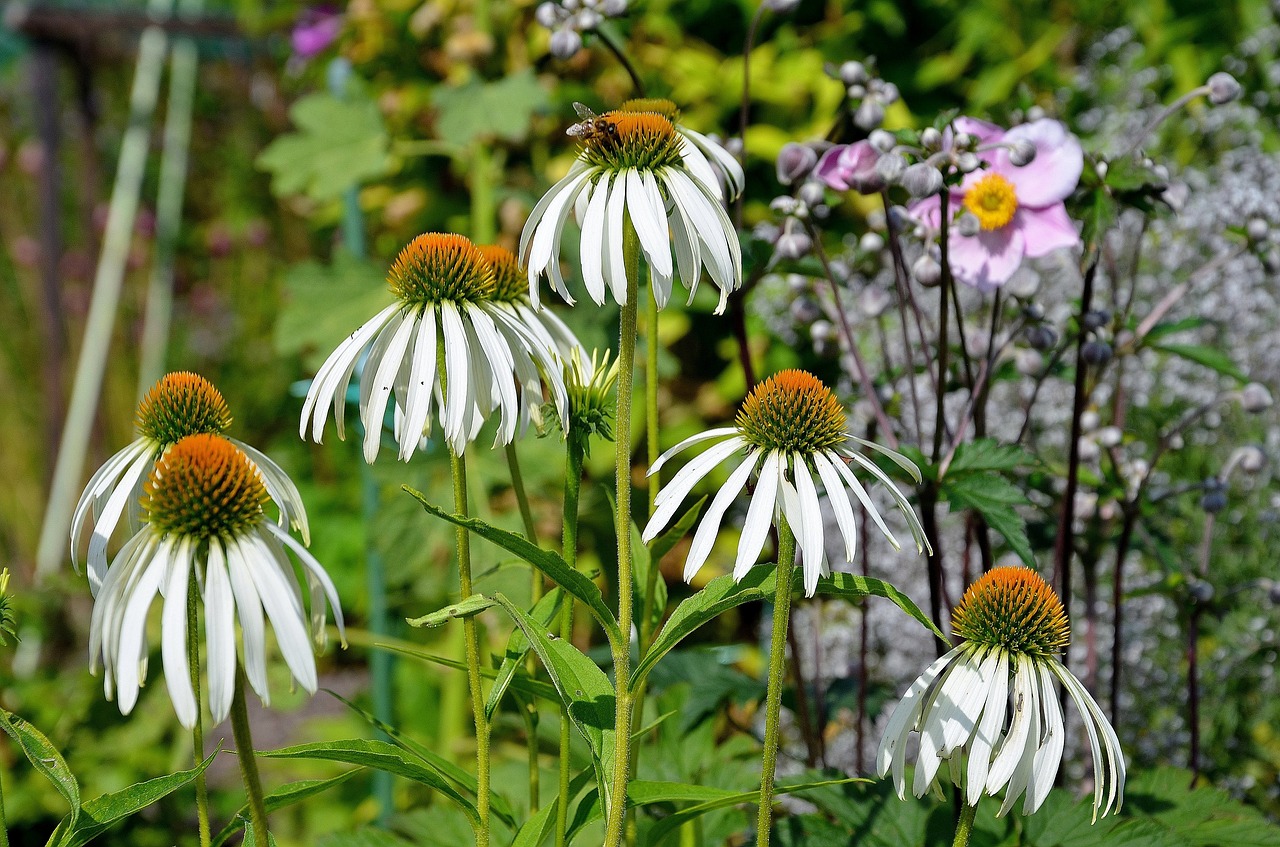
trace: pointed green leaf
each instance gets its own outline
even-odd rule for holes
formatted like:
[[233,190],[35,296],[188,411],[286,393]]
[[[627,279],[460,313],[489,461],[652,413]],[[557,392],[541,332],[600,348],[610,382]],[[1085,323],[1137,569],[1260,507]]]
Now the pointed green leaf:
[[[430,653],[418,647],[401,642],[375,642],[372,646],[408,656],[424,662],[465,672],[469,669],[464,662]],[[559,696],[554,686],[541,681],[518,675],[510,681],[510,687],[526,694],[552,702],[559,702]],[[491,679],[496,678],[497,670],[483,666],[480,670],[482,676]]]
[[1221,349],[1199,345],[1166,343],[1149,345],[1154,349],[1188,360],[1243,383],[1248,381],[1247,375],[1237,367],[1228,354]]
[[[518,626],[512,632],[509,638],[503,660],[497,672],[494,684],[491,688],[485,704],[486,716],[491,718],[515,676],[522,670],[525,658],[530,648],[528,640]],[[562,611],[564,592],[557,586],[540,598],[531,612],[531,617],[545,627],[550,628]]]
[[361,765],[408,778],[431,788],[455,802],[477,825],[479,818],[474,803],[457,791],[441,773],[427,764],[407,757],[404,751],[392,744],[382,741],[363,739],[349,739],[299,745],[272,751],[258,751],[256,755],[269,758],[321,760]]
[[416,627],[432,628],[442,626],[452,621],[476,615],[493,606],[495,602],[477,593],[445,608],[418,618],[407,619],[409,625]]
[[1037,567],[1026,531],[1026,522],[1013,506],[1029,503],[1023,492],[1011,482],[995,473],[972,473],[953,479],[949,476],[941,485],[940,492],[943,499],[957,507],[972,509],[981,514],[988,524],[1003,536],[1010,547],[1029,567]]
[[571,644],[549,632],[545,627],[499,593],[492,597],[507,611],[523,632],[551,677],[573,723],[585,737],[590,745],[600,784],[607,793],[609,787],[615,741],[615,691],[608,678],[596,663]]
[[481,520],[451,514],[430,503],[423,494],[405,485],[404,490],[417,499],[427,512],[456,525],[466,528],[483,538],[518,556],[538,569],[573,596],[582,601],[597,619],[612,643],[619,643],[622,639],[617,623],[596,585],[584,575],[571,567],[556,553],[536,546],[520,535],[494,527]]
[[[266,809],[269,812],[292,805],[319,794],[345,782],[355,775],[362,772],[364,768],[355,768],[330,778],[302,780],[287,784],[267,794],[264,798]],[[241,830],[249,826],[250,816],[249,808],[245,804],[211,841],[211,847],[220,847]],[[247,838],[245,843],[252,843]]]
[[856,599],[868,596],[876,596],[888,599],[913,618],[924,626],[945,643],[950,643],[946,636],[939,630],[928,616],[908,597],[890,583],[878,579],[852,574],[838,572],[819,579],[816,593],[824,596]]
[[645,655],[636,666],[631,675],[631,687],[634,691],[660,659],[690,634],[725,611],[748,602],[769,599],[774,595],[776,585],[775,568],[762,566],[751,569],[740,582],[735,582],[730,574],[713,579],[704,588],[678,604]]
[[496,138],[511,141],[520,141],[525,137],[534,113],[546,107],[550,98],[531,70],[525,70],[492,82],[484,82],[475,77],[460,86],[437,86],[431,100],[437,110],[436,129],[440,137],[460,146],[469,146],[479,141]]
[[954,457],[947,470],[948,478],[975,471],[1010,471],[1036,462],[1036,458],[1018,445],[1000,443],[994,439],[986,438],[960,444],[956,449]]
[[26,720],[17,715],[0,708],[0,728],[16,742],[34,768],[50,781],[68,803],[71,811],[65,820],[69,828],[74,828],[81,810],[80,791],[78,782],[60,753],[47,737]]
[[[554,825],[556,809],[559,802],[569,802],[579,794],[592,776],[588,771],[575,776],[570,782],[566,798],[558,797],[532,817],[519,829],[511,847],[539,847],[550,835]],[[592,788],[592,797],[596,791]]]

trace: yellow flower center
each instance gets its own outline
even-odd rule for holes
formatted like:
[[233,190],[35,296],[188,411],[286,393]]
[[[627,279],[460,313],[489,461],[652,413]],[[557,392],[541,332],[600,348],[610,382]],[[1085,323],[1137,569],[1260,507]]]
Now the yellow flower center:
[[999,229],[1009,224],[1017,211],[1018,203],[1014,186],[1004,176],[990,172],[977,181],[966,193],[963,202],[966,208],[976,216],[982,230],[986,231]]
[[172,534],[194,540],[204,540],[212,537],[235,538],[263,519],[262,504],[269,498],[258,469],[242,451],[223,437],[211,433],[186,436],[167,450],[159,460],[145,484],[141,504],[149,522],[163,533]]
[[175,372],[165,376],[152,387],[140,403],[136,413],[136,425],[142,436],[165,448],[187,436],[198,433],[224,433],[230,426],[233,417],[221,393],[205,377],[189,372]]
[[669,120],[673,125],[679,123],[681,116],[681,112],[674,102],[668,99],[660,98],[636,98],[624,102],[616,111],[627,113],[642,112],[649,112],[661,115]]
[[1055,656],[1066,648],[1070,640],[1070,626],[1061,601],[1041,576],[1031,569],[1020,566],[1005,566],[992,569],[970,586],[953,612],[953,632],[969,642],[1003,648],[1011,653],[1043,657]]
[[529,291],[527,274],[516,256],[507,248],[497,245],[481,245],[477,248],[494,272],[495,287],[490,299],[507,303],[527,300]]
[[682,164],[681,139],[670,119],[656,112],[615,111],[588,119],[577,125],[577,136],[583,144],[581,155],[590,165],[617,172],[629,169],[652,170]]
[[393,294],[407,305],[423,306],[446,301],[461,302],[474,302],[492,297],[495,287],[493,269],[478,248],[466,237],[454,234],[426,233],[418,236],[399,253],[388,274],[388,284]]
[[743,403],[735,422],[744,439],[750,444],[760,449],[813,453],[832,448],[847,440],[844,409],[831,390],[810,373],[800,370],[787,370],[770,377],[756,387]]

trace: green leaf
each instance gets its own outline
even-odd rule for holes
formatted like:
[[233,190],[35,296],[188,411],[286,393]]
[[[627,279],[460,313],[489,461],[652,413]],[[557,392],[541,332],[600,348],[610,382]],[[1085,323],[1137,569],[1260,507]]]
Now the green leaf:
[[80,847],[96,838],[115,824],[190,783],[206,770],[218,755],[217,750],[196,767],[135,784],[121,790],[102,795],[84,804],[77,815],[68,815],[60,822],[47,842],[49,847]]
[[1149,343],[1174,334],[1203,327],[1211,323],[1206,317],[1189,317],[1174,321],[1167,321],[1158,323],[1149,330],[1144,337],[1144,341]]
[[928,616],[908,597],[891,584],[878,579],[846,573],[833,573],[830,577],[819,578],[816,593],[825,596],[858,599],[868,596],[878,596],[888,599],[913,618],[924,626],[945,643],[950,643],[948,638],[939,630]]
[[383,176],[390,172],[389,139],[376,103],[372,99],[358,98],[341,99],[328,94],[316,93],[302,98],[290,109],[290,116],[298,131],[275,138],[257,158],[256,166],[272,174],[272,192],[281,197],[304,194],[317,201],[334,200],[349,188]]
[[1247,382],[1248,376],[1236,366],[1227,353],[1219,349],[1200,345],[1176,344],[1151,344],[1150,348],[1199,364],[1225,376],[1232,378],[1242,383]]
[[1026,496],[1017,486],[995,473],[975,473],[953,479],[949,476],[941,483],[940,490],[941,497],[955,507],[973,509],[983,516],[989,526],[1001,534],[1014,552],[1030,567],[1035,568],[1036,563],[1027,534],[1025,519],[1015,510],[1014,506],[1028,503]]
[[16,742],[34,768],[51,782],[67,802],[71,811],[64,821],[71,830],[75,827],[81,810],[80,791],[78,782],[60,753],[47,737],[26,720],[17,715],[0,708],[0,728]]
[[[420,648],[403,643],[375,642],[372,646],[408,656],[424,662],[466,672],[468,668],[464,662],[430,653]],[[517,675],[510,683],[510,687],[529,695],[553,702],[559,702],[559,695],[553,686],[544,682]],[[491,679],[496,678],[497,673],[493,668],[481,667],[481,675]]]
[[[759,790],[745,792],[724,792],[719,796],[674,813],[658,821],[647,833],[645,844],[650,845],[658,845],[668,835],[686,823],[714,810],[741,804],[754,804],[759,802]],[[774,791],[776,797],[821,787],[854,783],[869,783],[873,781],[863,778],[846,778],[842,779],[792,783],[779,783]],[[719,792],[721,789],[707,789]]]
[[304,365],[315,371],[328,354],[356,328],[395,301],[385,282],[385,270],[371,262],[362,261],[340,251],[329,265],[308,260],[290,266],[284,277],[284,302],[274,327],[274,344],[276,352],[283,356],[302,355]]
[[404,751],[392,744],[382,741],[363,739],[350,739],[299,745],[272,751],[259,751],[256,755],[268,758],[322,760],[361,765],[405,777],[427,786],[454,801],[476,825],[480,822],[474,803],[455,789],[438,770],[424,763],[406,758]]
[[548,105],[549,97],[531,70],[527,69],[492,82],[483,82],[474,76],[462,86],[436,88],[431,101],[437,110],[436,129],[438,136],[458,146],[468,146],[480,141],[495,139],[518,142],[526,137],[533,115]]
[[543,807],[520,827],[510,847],[539,847],[551,833],[559,803],[562,798],[556,797],[547,805]]
[[614,689],[608,678],[595,662],[569,643],[547,632],[546,628],[499,593],[492,598],[505,609],[523,632],[551,677],[572,721],[589,743],[597,773],[597,780],[606,797],[610,785],[615,741],[614,725],[616,698]]
[[[494,684],[491,688],[485,704],[486,716],[491,718],[512,681],[521,671],[530,648],[528,640],[520,628],[516,627],[509,637],[503,660],[497,671]],[[564,592],[559,587],[555,587],[538,600],[530,614],[534,620],[544,627],[550,628],[553,622],[558,619],[563,607]]]
[[494,527],[481,520],[451,514],[430,503],[423,494],[408,486],[403,486],[404,490],[417,499],[427,512],[451,523],[468,529],[477,535],[507,550],[537,568],[569,593],[584,603],[604,629],[611,642],[615,644],[623,640],[612,612],[605,603],[596,585],[584,575],[571,567],[556,553],[536,546],[520,535]]
[[432,628],[442,626],[454,620],[476,615],[496,604],[484,595],[475,594],[445,608],[421,617],[406,619],[410,626]]
[[1016,444],[1003,444],[994,439],[987,438],[959,444],[947,472],[948,477],[976,471],[1013,471],[1020,467],[1037,463],[1037,458]]
[[[355,775],[363,771],[363,768],[356,768],[330,778],[302,780],[287,784],[267,794],[264,798],[266,810],[270,812],[292,805],[324,792],[345,782]],[[220,847],[241,830],[250,825],[250,814],[248,805],[244,805],[212,840],[211,847]]]
[[757,567],[751,569],[740,582],[735,582],[731,574],[713,579],[701,590],[682,601],[671,614],[647,652],[631,673],[631,687],[634,691],[660,659],[690,634],[725,611],[748,602],[770,599],[776,591],[775,568]]

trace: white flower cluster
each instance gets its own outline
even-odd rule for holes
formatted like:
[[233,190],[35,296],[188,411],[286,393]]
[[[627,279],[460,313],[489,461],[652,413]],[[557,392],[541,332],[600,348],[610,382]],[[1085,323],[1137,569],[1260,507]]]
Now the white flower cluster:
[[551,31],[550,52],[559,59],[567,59],[575,55],[583,46],[582,33],[596,29],[604,19],[617,17],[626,13],[628,5],[627,0],[558,0],[548,0],[539,5],[535,14],[538,22]]

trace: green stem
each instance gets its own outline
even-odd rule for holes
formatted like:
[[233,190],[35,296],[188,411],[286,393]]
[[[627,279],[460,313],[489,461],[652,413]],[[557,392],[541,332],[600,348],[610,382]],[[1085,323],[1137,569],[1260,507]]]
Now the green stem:
[[248,800],[250,818],[253,828],[256,847],[269,847],[267,816],[263,791],[255,757],[245,698],[245,680],[242,668],[237,665],[236,685],[230,714],[237,755]]
[[[196,705],[196,718],[192,733],[194,763],[198,766],[203,760],[204,747],[202,721],[200,675],[200,660],[198,630],[198,586],[194,568],[190,574],[187,596],[187,642],[190,677]],[[209,847],[211,840],[208,793],[204,772],[200,771],[195,778],[199,838],[201,847]]]
[[[540,769],[537,739],[538,712],[536,703],[531,702],[524,715],[527,737],[529,812],[531,816],[540,809]],[[505,445],[505,452],[514,491],[527,539],[535,544],[539,542],[514,441]],[[543,597],[543,579],[540,571],[531,566],[530,608]],[[530,650],[527,660],[527,671],[532,678],[536,672],[536,658]]]
[[[463,620],[465,651],[470,695],[477,742],[477,808],[479,823],[476,832],[476,847],[488,847],[490,832],[489,808],[490,800],[489,723],[485,713],[481,681],[478,630],[474,616],[468,616]],[[455,513],[465,517],[468,513],[465,457],[455,454],[450,447],[449,453],[453,487]],[[469,539],[469,531],[464,527],[457,527],[457,540],[461,598],[467,598],[473,594]]]
[[627,276],[627,295],[621,311],[615,435],[616,533],[618,552],[618,572],[617,577],[619,637],[612,646],[616,693],[615,722],[615,740],[612,782],[607,800],[607,820],[604,847],[618,847],[622,842],[626,812],[626,795],[629,778],[632,695],[629,684],[630,666],[630,641],[633,619],[632,553],[630,532],[632,483],[631,476],[632,397],[634,389],[634,356],[637,332],[639,260],[639,240],[629,219],[625,223],[624,258]]
[[[567,438],[567,458],[563,510],[564,522],[562,552],[563,559],[570,568],[576,568],[579,499],[583,461],[583,451],[572,435]],[[571,777],[570,764],[570,749],[572,728],[567,707],[562,706],[560,722],[559,779],[559,799],[556,811],[555,832],[555,847],[567,847],[569,789]],[[573,631],[574,601],[572,597],[566,597],[559,621],[559,634],[564,643],[571,643]]]
[[5,814],[3,800],[3,785],[0,781],[0,847],[9,847],[9,841],[7,827],[7,820]]
[[766,708],[766,721],[756,839],[757,847],[769,847],[775,775],[780,732],[780,715],[782,691],[785,679],[785,667],[796,540],[786,521],[782,519],[779,523],[779,539],[776,592],[774,602]]
[[958,820],[952,847],[967,847],[971,835],[976,814],[977,804],[971,805],[964,803]]
[[[660,455],[658,403],[658,337],[659,309],[653,296],[648,298],[645,379],[647,455],[648,467],[654,467]],[[651,562],[646,579],[642,617],[640,623],[640,645],[642,653],[646,650],[652,636],[659,562]],[[656,500],[660,485],[660,476],[656,474],[648,477],[648,515],[652,516],[656,507]]]

